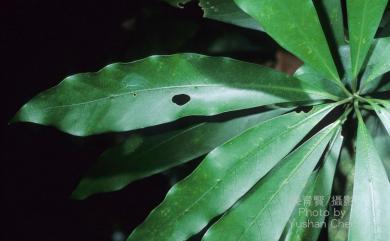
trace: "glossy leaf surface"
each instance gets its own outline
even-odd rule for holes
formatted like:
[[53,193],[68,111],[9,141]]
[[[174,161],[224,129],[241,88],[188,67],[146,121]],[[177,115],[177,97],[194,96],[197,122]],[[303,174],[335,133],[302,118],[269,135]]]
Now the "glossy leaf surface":
[[235,240],[239,241],[244,240],[258,240],[277,241],[283,232],[284,226],[287,222],[312,172],[323,153],[335,130],[336,124],[334,124],[329,127],[322,130],[298,148],[292,153],[284,159],[241,200],[238,205],[229,210],[221,219],[208,230],[203,239],[205,241]]
[[367,90],[372,90],[376,87],[375,83],[375,79],[384,74],[390,71],[390,38],[383,38],[376,40],[375,45],[366,67],[364,74],[362,78],[361,88],[363,93],[367,93]]
[[257,30],[262,30],[262,29],[259,23],[243,11],[235,4],[233,0],[200,0],[199,3],[200,7],[204,10],[204,17],[227,23],[236,25],[242,27]]
[[354,79],[357,77],[366,58],[368,52],[371,46],[375,34],[378,29],[383,14],[388,1],[386,0],[347,0],[348,23],[349,29],[349,40],[351,48],[352,66],[352,74]]
[[343,16],[342,5],[340,0],[320,0],[318,1],[317,1],[321,9],[322,7],[325,12],[326,18],[326,19],[332,34],[332,36],[327,36],[330,40],[327,41],[333,41],[335,42],[337,46],[341,46],[345,44],[345,37],[343,20]]
[[[343,137],[341,135],[341,129],[340,127],[331,143],[330,148],[325,156],[324,162],[319,169],[314,171],[304,191],[301,196],[301,202],[296,207],[287,227],[287,231],[283,240],[287,241],[306,240],[317,240],[324,225],[325,215],[323,215],[327,209],[332,189],[333,181],[340,152],[343,141]],[[323,203],[315,203],[314,197],[323,197]],[[309,197],[311,201],[306,205],[304,201],[305,197]],[[321,215],[309,215],[312,213],[317,213]],[[318,223],[320,227],[316,227]]]
[[188,128],[163,134],[156,136],[143,137],[132,136],[122,144],[110,149],[103,153],[97,164],[91,168],[91,169],[82,180],[74,192],[73,197],[78,199],[82,199],[96,193],[115,191],[124,187],[134,181],[161,172],[199,157],[209,152],[216,147],[222,144],[245,130],[254,126],[261,122],[285,113],[288,109],[277,109],[238,118],[222,122],[201,123]]
[[293,112],[264,122],[250,129],[209,153],[195,171],[185,179],[171,188],[165,199],[130,236],[128,241],[143,240],[155,241],[185,240],[205,227],[211,219],[223,213],[228,209],[241,197],[294,147],[325,115],[336,106],[332,105],[322,105],[307,113],[297,113]]
[[238,6],[250,15],[259,21],[265,31],[283,47],[290,51],[297,56],[307,64],[325,76],[329,80],[338,82],[339,78],[336,67],[334,63],[325,37],[314,6],[312,0],[287,0],[282,2],[273,0],[235,0]]
[[199,115],[212,115],[235,110],[285,102],[306,101],[317,99],[332,99],[336,97],[321,90],[312,83],[307,83],[266,67],[221,57],[210,57],[194,54],[180,54],[169,56],[153,56],[140,61],[124,64],[116,64],[110,65],[96,73],[88,73],[71,76],[67,78],[57,86],[43,92],[24,105],[13,121],[24,121],[54,126],[68,133],[81,136],[113,131],[127,131],[170,122],[186,116]]
[[349,241],[355,241],[368,240],[372,241],[387,240],[390,235],[390,205],[390,184],[380,157],[379,157],[372,139],[361,117],[360,116],[358,129],[356,149],[355,176],[354,182],[353,199],[350,220]]

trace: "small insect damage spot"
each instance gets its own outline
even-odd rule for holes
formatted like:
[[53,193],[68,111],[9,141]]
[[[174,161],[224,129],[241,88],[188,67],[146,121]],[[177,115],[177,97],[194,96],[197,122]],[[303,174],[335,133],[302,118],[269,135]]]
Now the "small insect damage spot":
[[177,105],[182,106],[188,103],[191,99],[191,97],[189,95],[185,94],[179,94],[172,97],[172,102],[176,104]]

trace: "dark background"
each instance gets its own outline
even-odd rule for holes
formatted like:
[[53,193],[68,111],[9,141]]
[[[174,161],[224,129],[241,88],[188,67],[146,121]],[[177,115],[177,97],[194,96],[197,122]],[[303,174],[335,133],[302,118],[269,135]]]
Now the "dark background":
[[[59,132],[53,128],[21,123],[10,125],[6,124],[21,106],[36,94],[58,83],[67,76],[75,73],[98,70],[107,64],[120,61],[129,61],[155,54],[166,54],[180,52],[195,52],[213,55],[223,55],[265,64],[272,65],[277,47],[265,34],[220,23],[202,18],[202,12],[196,4],[190,4],[183,9],[177,9],[158,1],[136,1],[132,0],[114,1],[5,1],[0,2],[1,32],[1,82],[2,114],[1,210],[0,215],[2,222],[1,229],[2,240],[9,241],[23,240],[40,241],[92,241],[109,240],[120,241],[130,233],[164,197],[172,181],[172,174],[157,175],[132,184],[122,191],[95,196],[84,201],[75,201],[68,198],[70,194],[83,174],[105,148],[111,146],[117,135],[109,134],[83,138],[78,138]],[[188,172],[191,166],[178,172]]]

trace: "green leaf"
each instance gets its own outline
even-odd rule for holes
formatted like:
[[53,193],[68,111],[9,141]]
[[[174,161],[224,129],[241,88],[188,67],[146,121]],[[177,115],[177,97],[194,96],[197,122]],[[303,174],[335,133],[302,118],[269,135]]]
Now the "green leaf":
[[[320,197],[324,199],[323,202],[315,203],[313,199],[307,206],[304,202],[300,202],[295,209],[289,223],[286,227],[287,229],[286,234],[283,240],[287,241],[306,240],[318,240],[322,227],[326,226],[325,221],[325,217],[324,213],[327,208],[332,189],[333,181],[340,152],[343,141],[343,137],[341,135],[341,126],[331,143],[330,148],[325,156],[324,162],[319,169],[315,170],[311,176],[310,180],[301,196],[302,201],[305,197],[309,197],[312,199],[315,197]],[[307,213],[317,213],[321,214],[319,215],[307,215]]]
[[336,67],[333,61],[330,51],[314,6],[312,0],[287,0],[283,1],[267,0],[235,0],[238,6],[261,23],[264,30],[282,46],[303,60],[307,64],[322,74],[328,79],[334,81],[340,86],[339,78]]
[[367,66],[362,78],[361,87],[361,92],[366,93],[371,90],[375,89],[377,83],[376,79],[385,73],[390,71],[390,37],[388,38],[382,38],[375,41],[375,46],[371,55],[368,61]]
[[375,103],[371,102],[370,103],[370,104],[374,109],[384,126],[390,136],[390,103],[389,101],[388,109],[382,107]]
[[122,144],[106,151],[84,177],[72,195],[74,198],[83,199],[95,193],[107,192],[119,190],[135,180],[141,179],[166,170],[194,159],[203,155],[237,135],[263,121],[285,113],[289,109],[277,109],[237,118],[223,122],[207,123],[201,123],[184,129],[149,137],[143,137],[132,136]]
[[[335,176],[333,188],[333,196],[342,196],[352,198],[353,189],[354,171],[354,163],[353,158],[348,150],[348,146],[344,145],[341,151],[339,164],[337,168],[337,175]],[[350,203],[346,205],[343,204],[341,207],[332,207],[332,205],[329,206],[330,215],[327,220],[328,237],[329,241],[344,241],[348,240],[349,222],[349,218],[351,209],[351,205]],[[340,211],[338,215],[334,212],[335,208]],[[341,212],[345,214],[341,216]]]
[[312,172],[323,153],[335,130],[339,123],[334,123],[321,131],[298,148],[284,159],[263,179],[234,207],[209,229],[202,240],[207,241],[234,240],[257,240],[278,241],[289,218]]
[[246,28],[257,30],[262,30],[260,24],[243,11],[235,4],[233,0],[200,0],[199,6],[203,9],[204,13],[204,17],[219,21],[224,22]]
[[352,76],[354,80],[354,86],[356,89],[356,79],[365,60],[368,52],[370,48],[376,32],[380,23],[383,14],[388,1],[386,0],[347,0],[348,23],[349,29],[349,40],[351,48],[352,66]]
[[[321,4],[321,7],[325,10],[326,18],[333,36],[335,43],[339,46],[345,45],[345,37],[343,19],[343,14],[341,2],[340,0],[318,0],[319,4]],[[330,36],[327,37],[330,38]]]
[[369,134],[362,118],[358,112],[359,124],[357,138],[356,151],[355,174],[353,196],[353,200],[351,210],[349,236],[349,241],[355,241],[368,240],[372,241],[387,240],[390,236],[390,185],[389,181],[382,162],[377,152],[372,139]]
[[211,219],[225,212],[277,163],[294,148],[315,125],[338,104],[331,105],[323,105],[316,107],[309,113],[299,113],[293,112],[261,123],[210,152],[194,172],[188,177],[171,188],[165,199],[131,235],[127,241],[144,240],[155,241],[185,240],[205,227]]
[[344,94],[341,89],[337,87],[337,86],[334,82],[328,81],[325,77],[309,66],[305,64],[298,69],[297,70],[294,74],[294,78],[295,77],[305,82],[311,82],[313,83],[321,89],[327,92],[337,96],[343,96]]
[[113,131],[127,131],[174,121],[183,117],[197,115],[212,115],[235,110],[285,102],[306,101],[318,99],[335,99],[339,98],[321,90],[312,83],[306,83],[266,67],[221,57],[210,57],[194,54],[178,54],[170,56],[154,56],[138,61],[130,63],[109,65],[97,73],[87,73],[70,76],[58,85],[38,95],[25,105],[17,114],[13,121],[24,121],[47,125],[52,125],[68,133],[81,136]]

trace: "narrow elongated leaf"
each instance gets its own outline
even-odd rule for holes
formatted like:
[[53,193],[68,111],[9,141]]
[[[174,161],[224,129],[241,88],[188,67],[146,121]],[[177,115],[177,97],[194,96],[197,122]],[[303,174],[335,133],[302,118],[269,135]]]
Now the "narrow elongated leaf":
[[386,0],[347,0],[348,23],[349,31],[349,39],[351,48],[352,64],[352,74],[353,79],[356,79],[365,60],[367,54],[370,48],[376,32],[379,26],[383,14],[388,1]]
[[238,6],[261,23],[264,30],[282,46],[303,60],[307,64],[322,74],[328,79],[338,82],[339,78],[336,67],[334,63],[325,37],[314,6],[312,0],[287,0],[283,1],[267,0],[235,0]]
[[200,0],[199,3],[204,12],[204,17],[227,23],[236,25],[242,27],[257,30],[262,30],[262,29],[259,23],[243,11],[235,4],[233,0]]
[[371,105],[374,109],[380,119],[387,131],[390,136],[390,102],[389,104],[389,108],[387,109],[382,107],[375,103],[370,103]]
[[[319,169],[314,171],[304,191],[301,196],[301,201],[295,210],[287,226],[287,231],[284,239],[285,241],[308,240],[317,240],[323,227],[326,226],[325,221],[325,215],[323,215],[327,209],[328,203],[329,202],[332,189],[333,181],[340,152],[343,141],[343,137],[341,135],[341,127],[340,127],[331,144],[328,153],[326,154],[324,162]],[[302,200],[306,197],[310,197],[312,201],[316,197],[320,197],[324,200],[314,200],[307,205]],[[311,215],[316,212],[321,215]],[[324,201],[320,202],[316,203],[316,201]]]
[[213,115],[224,112],[278,103],[310,100],[317,99],[338,98],[321,90],[312,83],[306,83],[268,68],[227,58],[215,57],[210,57],[194,54],[179,54],[170,56],[153,56],[140,61],[124,64],[116,64],[110,65],[96,73],[79,74],[67,78],[57,86],[38,95],[25,105],[17,114],[13,121],[25,121],[54,126],[68,133],[81,136],[113,131],[126,131],[174,121],[182,117],[194,115]]
[[[319,4],[321,4],[321,6],[325,11],[329,26],[333,36],[335,43],[339,46],[345,45],[345,37],[343,19],[343,14],[341,2],[340,0],[318,0]],[[326,37],[331,38],[331,35]]]
[[[337,168],[338,172],[334,179],[333,192],[333,197],[341,196],[343,199],[348,198],[348,204],[346,201],[340,208],[335,205],[329,205],[329,213],[330,215],[327,220],[328,241],[344,241],[348,240],[348,234],[350,222],[351,201],[353,192],[354,172],[354,163],[353,158],[347,147],[344,145],[341,151],[339,164]],[[335,212],[335,209],[340,211],[338,213]]]
[[235,240],[239,241],[244,240],[257,240],[278,241],[289,218],[313,170],[320,159],[338,124],[338,123],[330,126],[324,129],[302,145],[289,155],[250,191],[243,199],[208,230],[203,239],[205,241]]
[[130,236],[128,241],[142,240],[157,241],[184,240],[203,229],[211,219],[223,213],[229,208],[242,196],[299,142],[325,115],[334,108],[336,104],[320,106],[308,113],[290,113],[262,123],[252,128],[209,153],[197,169],[188,177],[174,186],[168,193],[166,198]]
[[349,241],[359,241],[364,240],[377,241],[388,240],[390,233],[390,184],[382,162],[376,150],[375,146],[360,115],[359,120],[356,149],[355,176],[354,182],[353,199],[350,218]]
[[[166,170],[170,168],[187,162],[203,155],[247,129],[252,127],[263,121],[285,113],[289,109],[278,109],[242,117],[219,123],[203,123],[181,130],[141,139],[131,136],[129,140],[120,145],[106,151],[101,157],[99,161],[87,174],[81,181],[72,196],[78,199],[82,199],[96,193],[114,191],[122,188],[134,181]],[[134,150],[134,143],[141,141],[139,147]]]
[[375,46],[371,55],[368,62],[366,69],[362,78],[361,87],[362,93],[367,93],[367,90],[371,90],[375,88],[375,79],[384,74],[390,71],[390,37],[388,38],[383,38],[376,40]]

